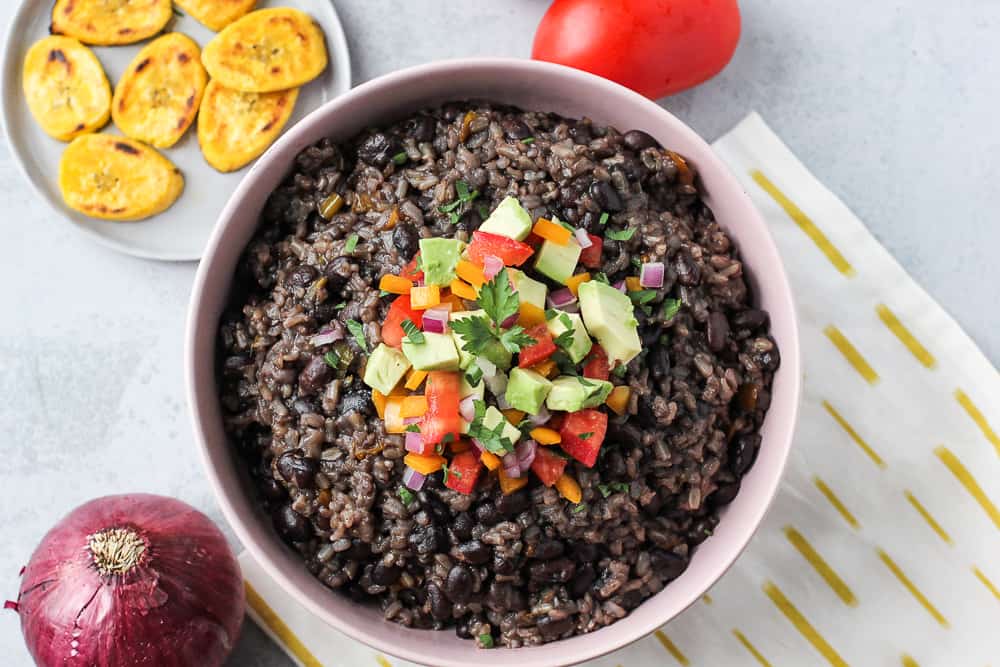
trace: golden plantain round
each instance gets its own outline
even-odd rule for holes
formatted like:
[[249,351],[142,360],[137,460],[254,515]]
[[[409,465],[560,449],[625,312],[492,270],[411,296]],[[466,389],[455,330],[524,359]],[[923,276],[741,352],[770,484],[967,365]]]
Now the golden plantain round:
[[254,11],[229,25],[206,45],[202,54],[202,60],[211,77],[229,89],[247,92],[271,92],[298,87],[317,77],[327,66],[328,59],[323,32],[308,14],[292,8],[276,8]]
[[180,33],[168,33],[149,43],[134,58],[115,87],[111,113],[116,126],[128,136],[160,148],[168,148],[174,145],[194,122],[207,82],[207,75],[200,61],[200,49],[192,39]]
[[110,116],[111,90],[103,68],[93,52],[73,37],[49,36],[33,44],[26,55],[23,67],[23,90],[27,104],[34,118],[46,133],[58,140],[68,141],[79,135],[96,131],[106,124]]
[[134,43],[148,38],[160,32],[172,17],[171,0],[56,0],[52,12],[51,32],[76,38],[87,44],[108,46]]
[[299,88],[267,93],[252,93],[230,90],[213,79],[207,86],[198,119],[198,136],[199,144],[207,162],[220,172],[230,172],[242,167],[263,153],[278,136],[291,115],[299,92]]
[[174,4],[211,30],[218,31],[237,19],[251,11],[256,4],[256,0],[174,0]]
[[128,138],[104,134],[88,134],[76,138],[64,151],[59,167],[59,185],[65,203],[71,208],[88,216],[107,220],[130,221],[139,220],[159,213],[170,207],[180,195],[184,186],[184,179],[177,167],[153,148]]

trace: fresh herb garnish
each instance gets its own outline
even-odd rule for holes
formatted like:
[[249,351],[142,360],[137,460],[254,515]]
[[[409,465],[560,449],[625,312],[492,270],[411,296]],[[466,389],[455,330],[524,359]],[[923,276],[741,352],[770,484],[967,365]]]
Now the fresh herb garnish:
[[578,379],[579,383],[584,386],[589,388],[597,386],[594,382],[580,375],[577,379]]
[[457,210],[463,204],[471,202],[479,196],[479,190],[470,191],[468,184],[463,180],[459,180],[455,182],[455,187],[458,197],[450,203],[443,205],[438,208],[439,212],[448,214],[450,222],[454,224],[458,222],[461,216],[460,212]]
[[521,140],[521,144],[529,145],[533,143],[534,143],[535,139],[534,137],[527,137]]
[[639,257],[633,256],[631,259],[631,263],[636,269],[640,269],[641,271],[642,264],[641,259],[640,261]]
[[405,432],[420,433],[420,428],[418,423],[412,423],[414,424],[409,424],[404,428]]
[[602,495],[602,497],[607,498],[611,493],[610,487],[602,483],[597,485],[598,490]]
[[566,329],[553,339],[555,345],[565,350],[569,350],[573,344],[575,329],[571,320],[566,313],[561,313],[558,317],[560,322]]
[[358,234],[354,233],[356,234],[351,234],[346,243],[344,248],[344,252],[349,254],[354,252],[358,244],[359,238]]
[[349,319],[346,323],[348,329],[361,349],[365,352],[369,352],[368,344],[365,336],[363,324],[353,319]]
[[628,369],[627,365],[623,364],[616,367],[611,371],[616,377],[620,378],[624,378],[627,374]]
[[605,212],[603,212],[600,217],[599,220],[599,224],[604,227],[607,223],[609,219],[609,213]]
[[534,339],[524,333],[523,327],[516,325],[504,331],[502,323],[507,319],[518,313],[519,301],[516,291],[511,288],[505,267],[490,281],[484,284],[479,293],[478,302],[487,317],[479,316],[465,317],[451,323],[452,329],[464,338],[463,350],[474,355],[480,355],[492,341],[497,340],[512,354],[519,352],[522,348],[537,343]]
[[339,356],[335,351],[331,350],[326,353],[323,358],[327,365],[334,369],[339,369],[341,360]]
[[407,162],[408,159],[408,155],[406,151],[402,151],[394,155],[392,159],[395,164],[400,166]]
[[682,304],[679,299],[665,299],[663,306],[663,316],[665,320],[671,320],[678,312]]
[[494,641],[492,635],[488,633],[483,633],[478,636],[479,641],[481,645],[485,648],[489,649],[494,648]]
[[620,241],[627,241],[632,238],[637,228],[629,228],[622,230],[609,230],[605,233],[605,237],[611,240]]
[[450,444],[455,441],[455,437],[454,433],[446,433],[442,439],[443,444]]
[[545,311],[546,320],[551,320],[558,316],[560,312],[554,308],[550,308]]
[[485,204],[479,204],[477,208],[479,214],[482,220],[486,220],[490,216],[490,212],[489,207]]
[[407,318],[401,322],[401,327],[405,333],[409,342],[416,344],[424,344],[426,341],[424,334],[415,324],[411,319]]
[[341,302],[334,306],[334,310],[337,311],[341,310],[346,307],[347,303],[345,302]]
[[443,473],[443,483],[448,483],[449,475],[453,475],[457,479],[461,479],[463,475],[459,472],[450,470],[447,463],[443,463],[441,468]]
[[652,308],[649,304],[639,305],[640,308],[644,313],[647,317],[652,316]]
[[483,448],[492,453],[502,456],[514,450],[514,445],[510,439],[502,436],[506,420],[501,420],[494,428],[487,428],[483,422],[486,411],[486,403],[479,400],[473,400],[475,415],[468,432],[469,437],[475,439]]
[[575,505],[572,511],[575,514],[582,513],[580,512],[586,511],[587,507],[587,503],[582,503]]
[[565,352],[558,350],[549,357],[556,363],[561,375],[577,376],[578,374],[576,366]]
[[658,291],[650,289],[646,289],[644,290],[630,292],[629,295],[634,304],[644,304],[655,299]]
[[477,386],[482,379],[483,375],[483,371],[477,364],[472,364],[465,376],[466,380],[470,386],[474,387]]
[[583,440],[587,440],[594,436],[594,432],[585,432],[587,433],[582,433],[577,436],[579,439]]
[[413,503],[416,499],[415,495],[407,488],[401,485],[398,490],[398,494],[405,507]]
[[593,280],[607,284],[611,284],[606,274],[602,272],[598,272],[593,275]]
[[611,485],[612,488],[618,492],[627,493],[630,491],[630,485],[625,482],[613,482]]

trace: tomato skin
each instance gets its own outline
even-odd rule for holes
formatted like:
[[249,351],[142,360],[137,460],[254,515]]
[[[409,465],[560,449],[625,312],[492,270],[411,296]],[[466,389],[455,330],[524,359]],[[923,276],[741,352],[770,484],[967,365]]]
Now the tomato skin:
[[608,380],[610,375],[610,366],[608,357],[606,353],[600,345],[595,343],[592,348],[586,360],[583,371],[584,378],[603,380]]
[[563,473],[568,461],[556,454],[548,448],[543,446],[539,446],[531,466],[532,472],[541,480],[544,485],[549,487],[553,486]]
[[596,269],[601,268],[601,258],[603,247],[603,240],[601,237],[587,233],[592,245],[582,250],[579,261],[584,267]]
[[448,467],[449,471],[448,478],[445,483],[447,487],[464,494],[472,494],[481,468],[478,451],[471,449],[454,455]]
[[460,393],[460,373],[445,371],[431,371],[428,375],[425,387],[428,408],[420,427],[423,445],[436,445],[443,442],[449,433],[456,441],[461,435],[461,419],[459,411]]
[[478,231],[474,231],[473,239],[467,249],[468,259],[474,263],[483,266],[487,255],[493,255],[500,258],[506,266],[521,266],[534,252],[533,248],[526,244],[504,236]]
[[522,348],[519,353],[518,367],[522,368],[528,368],[544,360],[553,354],[557,349],[553,339],[545,324],[540,324],[526,330],[525,334],[536,340],[535,344]]
[[381,330],[381,338],[385,344],[394,347],[400,347],[405,333],[400,324],[406,319],[411,319],[418,328],[422,327],[423,312],[412,309],[409,295],[400,295],[391,303]]
[[[567,454],[588,467],[593,467],[596,462],[599,451],[607,432],[608,415],[592,408],[567,414],[560,430],[561,439],[560,446]],[[592,434],[587,438],[578,437],[586,432]]]
[[669,95],[699,84],[721,71],[731,59],[739,40],[741,20],[737,0],[555,0],[544,16],[536,32],[532,53],[533,58],[570,66],[608,78],[653,99]]

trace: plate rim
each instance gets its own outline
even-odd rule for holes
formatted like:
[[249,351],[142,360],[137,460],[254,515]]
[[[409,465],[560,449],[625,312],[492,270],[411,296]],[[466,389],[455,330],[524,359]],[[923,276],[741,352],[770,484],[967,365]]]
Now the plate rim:
[[[50,4],[50,0],[19,0],[10,22],[3,32],[4,44],[0,58],[0,127],[7,142],[9,153],[17,170],[39,200],[52,212],[58,215],[60,223],[67,223],[75,233],[122,254],[142,259],[169,262],[197,262],[202,258],[211,233],[205,239],[205,243],[196,253],[161,251],[152,248],[132,245],[116,240],[82,224],[68,215],[44,190],[30,172],[21,141],[12,134],[14,105],[23,103],[23,94],[5,95],[11,86],[17,86],[14,46],[17,31],[27,21],[30,14],[39,4],[43,8]],[[348,92],[353,86],[353,74],[349,42],[336,5],[336,0],[312,0],[318,4],[327,7],[332,21],[333,34],[326,34],[326,40],[331,62],[341,63],[345,74],[341,86],[334,84],[330,88],[331,99]],[[254,160],[250,170],[240,177],[240,182],[272,148],[273,142],[266,151]],[[219,215],[214,215],[211,226],[216,225]],[[293,128],[293,124],[283,129],[282,134]],[[234,190],[240,184],[236,180]],[[113,125],[110,120],[106,127]]]

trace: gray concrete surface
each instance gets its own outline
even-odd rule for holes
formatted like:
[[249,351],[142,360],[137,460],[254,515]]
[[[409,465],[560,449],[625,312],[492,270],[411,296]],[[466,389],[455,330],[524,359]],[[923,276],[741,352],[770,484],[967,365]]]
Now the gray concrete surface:
[[[734,60],[722,76],[662,103],[711,141],[751,110],[758,110],[814,173],[857,212],[902,264],[962,324],[995,365],[1000,364],[1000,334],[997,330],[998,270],[994,258],[1000,245],[1000,129],[997,124],[1000,95],[999,3],[992,0],[898,0],[822,2],[795,0],[744,1],[744,33]],[[178,496],[222,520],[194,453],[182,387],[182,330],[194,265],[152,263],[117,255],[70,231],[43,203],[36,201],[14,166],[5,143],[0,148],[0,224],[3,252],[0,261],[0,501],[0,599],[16,595],[18,570],[46,529],[73,506],[100,494],[141,490]],[[405,66],[443,58],[480,55],[528,56],[534,28],[549,2],[541,0],[410,0],[337,0],[351,45],[356,83]],[[275,667],[292,664],[250,624],[230,664],[251,667]],[[0,663],[30,665],[14,613],[0,614]],[[0,3],[0,24],[8,24],[16,1]]]

